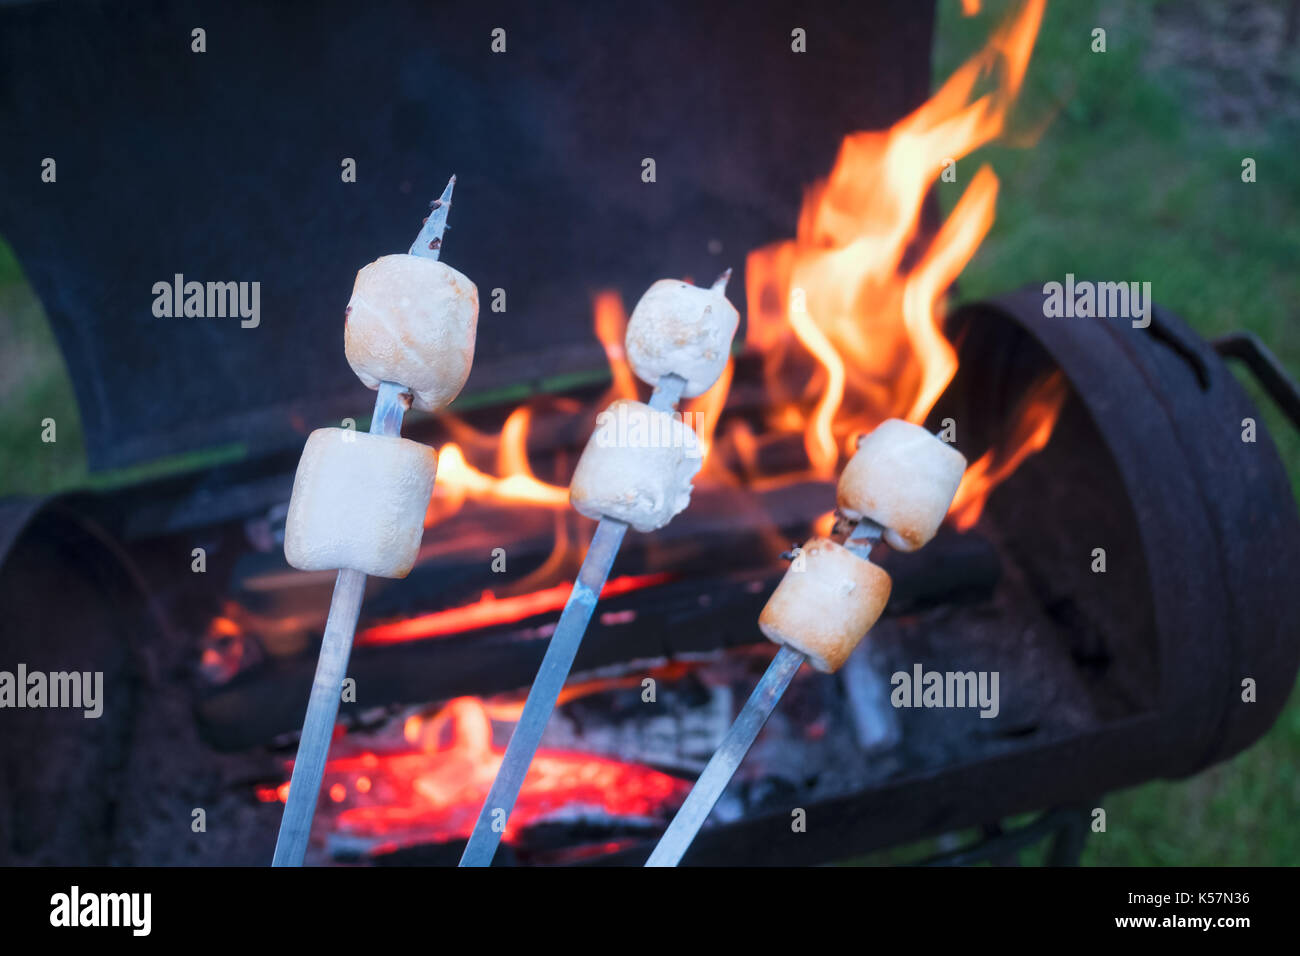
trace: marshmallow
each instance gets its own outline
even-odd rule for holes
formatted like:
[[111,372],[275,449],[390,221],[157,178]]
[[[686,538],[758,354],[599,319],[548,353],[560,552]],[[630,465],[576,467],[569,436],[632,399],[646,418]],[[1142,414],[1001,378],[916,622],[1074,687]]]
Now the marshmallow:
[[683,397],[693,397],[707,391],[720,376],[728,361],[732,340],[739,324],[739,314],[723,292],[694,286],[680,280],[663,279],[654,283],[637,304],[628,323],[625,340],[627,357],[632,368],[643,381],[655,386],[663,375],[673,373],[686,380]]
[[814,537],[805,544],[790,566],[760,614],[758,627],[766,637],[776,643],[787,645],[807,656],[812,667],[827,673],[836,671],[879,618],[888,600],[892,581],[887,572],[828,538]]
[[288,564],[302,570],[354,569],[377,577],[402,578],[410,572],[418,552],[436,472],[436,454],[431,447],[409,440],[338,428],[323,428],[310,433],[297,469],[286,522],[284,548]]
[[870,519],[884,527],[884,539],[895,549],[906,552],[916,551],[934,537],[952,502],[967,464],[964,456],[922,427],[897,419],[889,419],[859,441],[858,449],[843,471],[837,489],[837,503],[841,512],[852,520]]
[[412,393],[414,407],[434,412],[448,405],[459,393],[468,376],[473,359],[478,311],[477,287],[466,276],[443,263],[422,257],[403,254],[384,256],[359,270],[345,318],[345,351],[349,364],[364,384],[375,390],[383,380],[407,387]]
[[695,432],[678,418],[636,401],[618,400],[597,417],[597,426],[578,463],[570,486],[570,502],[579,513],[594,519],[606,516],[627,522],[639,531],[648,532],[664,526],[689,504],[693,478],[702,466],[702,450]]

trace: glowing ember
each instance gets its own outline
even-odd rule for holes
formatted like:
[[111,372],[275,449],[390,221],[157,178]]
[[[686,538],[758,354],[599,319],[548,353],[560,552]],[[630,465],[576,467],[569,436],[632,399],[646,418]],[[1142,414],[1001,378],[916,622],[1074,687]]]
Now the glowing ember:
[[[641,673],[625,677],[592,680],[565,686],[557,699],[557,706],[588,695],[604,691],[628,688],[642,688],[644,677]],[[490,703],[486,705],[489,714],[493,720],[505,722],[517,722],[522,713],[524,703],[522,699],[508,703]],[[655,670],[655,679],[662,682],[679,679],[692,670],[694,665],[684,662],[673,662]]]
[[[476,603],[368,628],[359,633],[355,642],[357,646],[397,643],[440,636],[514,622],[530,617],[562,609],[573,587],[572,583],[564,583],[541,591],[500,599],[487,592]],[[619,577],[608,581],[602,591],[602,597],[606,598],[659,585],[673,579],[669,573]]]
[[[384,751],[358,750],[348,737],[338,742],[325,770],[324,787],[332,802],[341,806],[331,817],[337,832],[395,847],[415,842],[442,842],[467,838],[505,752],[493,746],[490,708],[477,698],[464,697],[452,700],[431,717],[410,716],[402,727],[406,748]],[[592,755],[541,750],[528,774],[504,834],[507,841],[515,840],[520,830],[559,812],[585,806],[612,818],[659,819],[685,796],[689,783],[646,767]],[[287,800],[288,784],[276,789],[258,788],[257,797],[266,802]],[[607,682],[596,682],[585,689],[571,688],[570,697],[607,688]]]

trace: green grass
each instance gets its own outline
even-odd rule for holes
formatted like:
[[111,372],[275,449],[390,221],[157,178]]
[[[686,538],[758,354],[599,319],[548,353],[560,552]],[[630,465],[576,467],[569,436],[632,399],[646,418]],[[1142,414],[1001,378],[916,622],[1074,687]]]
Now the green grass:
[[[0,435],[0,496],[47,493],[85,484],[86,470],[81,424],[71,386],[63,360],[40,304],[22,278],[20,270],[9,246],[0,239]],[[56,441],[48,443],[42,441],[43,419],[54,418]]]
[[[1240,328],[1257,332],[1293,375],[1300,375],[1300,166],[1291,153],[1300,133],[1295,127],[1250,132],[1219,129],[1197,118],[1177,73],[1144,74],[1154,4],[1143,2],[1075,3],[1049,5],[1016,117],[1026,127],[1055,114],[1043,137],[1032,148],[989,147],[959,163],[960,181],[940,184],[940,201],[950,209],[979,164],[990,163],[1001,182],[995,225],[961,278],[962,298],[976,298],[1033,281],[1063,280],[1065,274],[1151,281],[1153,297],[1209,338]],[[942,3],[935,69],[936,83],[982,44],[1005,1],[973,20],[961,17],[953,4]],[[1266,400],[1260,402],[1264,418],[1286,461],[1295,492],[1300,496],[1300,437]],[[1089,50],[1090,30],[1098,24],[1108,27],[1108,53],[1096,55]],[[1242,158],[1256,159],[1258,180],[1253,185],[1241,182]]]
[[[989,147],[959,163],[959,182],[939,185],[941,202],[949,210],[980,163],[991,163],[1001,182],[996,223],[961,278],[961,298],[975,298],[1025,284],[1076,275],[1152,282],[1152,296],[1208,337],[1239,329],[1257,332],[1294,376],[1300,377],[1300,167],[1291,150],[1300,130],[1283,126],[1251,130],[1223,129],[1201,118],[1178,70],[1147,71],[1157,5],[1138,1],[1101,2],[1050,3],[1016,115],[1023,129],[1055,114],[1041,139],[1032,148]],[[1084,862],[1099,865],[1300,864],[1300,694],[1292,693],[1290,704],[1270,732],[1248,751],[1187,781],[1156,782],[1105,797],[1108,830],[1089,839]],[[957,3],[941,2],[934,76],[937,84],[983,42],[1010,4],[996,3],[975,19],[962,18]],[[1300,496],[1300,437],[1253,386],[1248,387],[1288,467],[1294,489]],[[1091,30],[1106,28],[1108,53],[1090,52]],[[1256,159],[1258,182],[1241,182],[1241,159]]]

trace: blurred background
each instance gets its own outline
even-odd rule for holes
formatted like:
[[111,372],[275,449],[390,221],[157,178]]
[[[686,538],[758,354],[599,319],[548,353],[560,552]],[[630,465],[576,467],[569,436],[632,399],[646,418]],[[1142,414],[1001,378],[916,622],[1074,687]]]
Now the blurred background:
[[[959,302],[1017,287],[1028,277],[1074,274],[1140,278],[1152,282],[1153,297],[1210,338],[1232,330],[1252,330],[1266,342],[1293,376],[1300,377],[1300,165],[1294,156],[1300,133],[1300,0],[1074,0],[1049,4],[1010,137],[962,162],[991,162],[1002,182],[994,227],[963,275],[953,298]],[[1300,860],[1300,695],[1296,694],[1268,736],[1239,756],[1186,781],[1153,783],[1105,797],[1108,831],[1089,840],[1083,861],[1093,865],[1289,865]],[[119,486],[150,476],[212,463],[198,454],[107,473],[88,475],[72,386],[45,317],[5,241],[0,239],[0,497]],[[1010,5],[988,1],[972,16],[958,0],[940,0],[933,75],[937,85],[982,44]],[[1294,490],[1300,491],[1300,441],[1251,382],[1244,378],[1285,458]],[[854,862],[898,862],[932,853],[939,840]],[[946,213],[966,185],[936,186]],[[58,421],[58,442],[40,443],[41,419]],[[1247,156],[1256,162],[1257,182],[1243,184],[1240,165]],[[1105,29],[1106,53],[1090,50],[1095,28]]]

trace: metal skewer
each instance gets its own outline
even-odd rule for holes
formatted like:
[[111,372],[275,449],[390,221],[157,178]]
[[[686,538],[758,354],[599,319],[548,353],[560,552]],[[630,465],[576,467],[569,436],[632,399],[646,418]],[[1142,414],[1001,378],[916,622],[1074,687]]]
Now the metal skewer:
[[[302,866],[339,706],[342,688],[365,588],[366,574],[350,568],[338,571],[315,674],[272,863],[272,867]],[[371,434],[399,437],[403,417],[411,402],[406,386],[385,381],[379,385],[369,429]],[[438,260],[456,179],[453,175],[410,249],[410,254]]]
[[[807,660],[805,655],[786,645],[781,647],[706,766],[645,864],[649,867],[669,867],[677,865],[710,813],[801,665]],[[874,522],[863,520],[856,524],[843,542],[845,547],[864,558],[869,555],[872,544],[880,538],[883,528]]]
[[[606,516],[599,521],[571,593],[565,605],[500,766],[459,863],[462,867],[490,865],[542,736],[570,670],[599,597],[629,525]],[[658,411],[673,412],[687,382],[680,377],[669,373],[660,379],[648,404]],[[732,273],[729,268],[713,283],[712,290],[723,292]]]
[[431,203],[431,213],[426,219],[421,230],[409,250],[410,255],[428,258],[435,261],[439,259],[443,237],[446,229],[451,203],[451,199],[457,176],[452,175],[440,198]]

